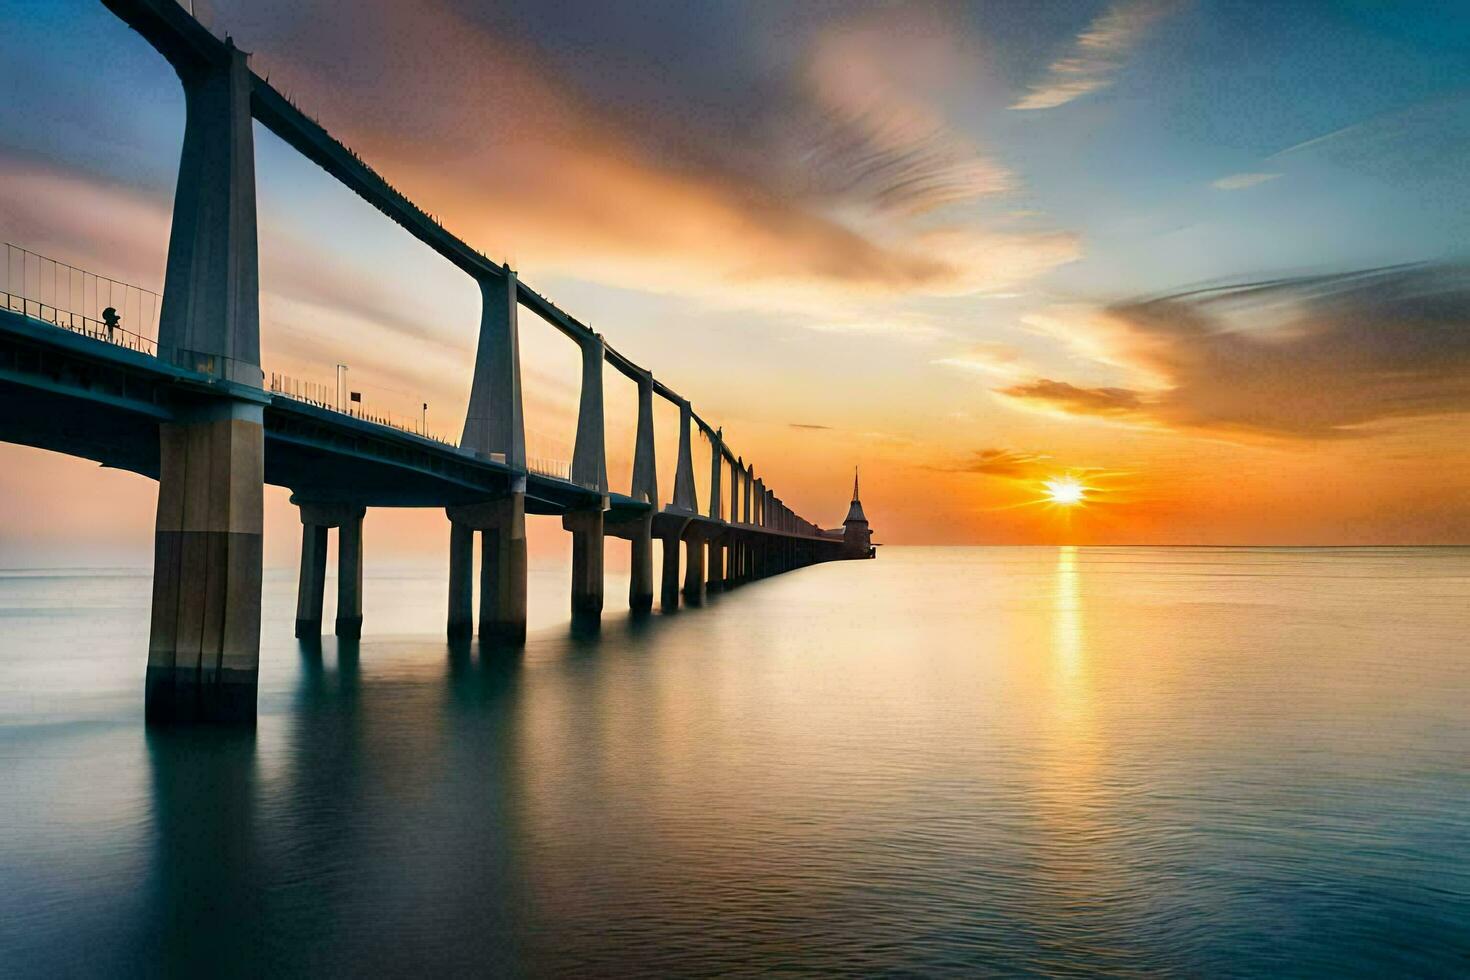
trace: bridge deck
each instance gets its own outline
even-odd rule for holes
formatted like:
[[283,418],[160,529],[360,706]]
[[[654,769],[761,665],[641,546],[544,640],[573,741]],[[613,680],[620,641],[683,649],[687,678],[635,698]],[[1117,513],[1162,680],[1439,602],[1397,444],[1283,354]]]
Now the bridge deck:
[[[519,474],[505,464],[477,457],[436,440],[253,387],[243,386],[169,364],[152,356],[0,308],[0,440],[64,453],[157,479],[159,468],[158,425],[212,400],[245,399],[262,405],[265,431],[265,481],[286,488],[306,500],[350,502],[371,507],[443,507],[477,502],[505,493]],[[533,472],[526,474],[526,508],[529,513],[557,515],[598,508],[600,494],[566,480]],[[691,522],[713,532],[733,525],[701,515],[666,508],[656,516],[655,533],[676,533]],[[650,505],[622,494],[607,495],[609,530],[649,512]],[[741,531],[789,537],[812,537],[738,523]]]

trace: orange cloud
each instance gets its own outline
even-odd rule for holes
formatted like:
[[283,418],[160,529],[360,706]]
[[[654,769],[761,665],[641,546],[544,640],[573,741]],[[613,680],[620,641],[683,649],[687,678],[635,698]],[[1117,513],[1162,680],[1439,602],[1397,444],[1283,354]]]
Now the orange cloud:
[[966,459],[954,464],[931,467],[948,472],[968,473],[1014,479],[1031,479],[1050,468],[1054,468],[1051,456],[994,448],[976,450]]
[[966,62],[941,30],[899,29],[885,19],[834,24],[815,34],[793,77],[775,79],[775,95],[739,108],[754,120],[728,119],[713,148],[691,149],[659,114],[578,86],[550,68],[543,54],[441,2],[406,6],[381,2],[301,20],[274,39],[262,66],[346,141],[362,151],[382,172],[476,246],[531,273],[555,271],[594,281],[807,311],[834,301],[856,311],[865,297],[950,296],[1011,287],[1079,256],[1078,238],[1062,230],[985,227],[970,219],[917,225],[914,216],[1014,188],[1014,177],[948,124],[933,98]]

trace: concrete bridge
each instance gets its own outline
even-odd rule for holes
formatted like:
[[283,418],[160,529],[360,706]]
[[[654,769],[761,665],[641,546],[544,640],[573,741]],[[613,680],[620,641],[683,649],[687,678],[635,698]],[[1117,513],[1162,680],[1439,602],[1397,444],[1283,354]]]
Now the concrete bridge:
[[[250,70],[244,52],[214,36],[172,0],[102,0],[174,66],[185,91],[187,113],[156,344],[118,344],[109,330],[19,302],[0,312],[0,439],[74,455],[149,476],[159,482],[146,704],[149,721],[254,721],[258,670],[264,484],[289,487],[303,525],[296,635],[321,633],[327,533],[339,533],[338,636],[357,637],[362,623],[363,516],[367,507],[444,507],[451,527],[447,632],[454,638],[473,634],[473,538],[482,534],[478,633],[482,641],[521,645],[526,631],[526,514],[560,515],[573,540],[571,607],[575,621],[596,622],[604,605],[603,554],[606,535],[631,541],[630,607],[650,610],[655,589],[652,538],[663,539],[662,605],[701,602],[705,592],[814,563],[872,556],[867,523],[855,498],[844,529],[827,532],[793,512],[682,396],[498,265],[452,235]],[[252,119],[260,122],[474,279],[482,295],[482,313],[467,415],[458,447],[266,390],[261,365]],[[567,476],[538,473],[527,467],[517,316],[532,309],[579,347],[583,367],[575,444]],[[630,494],[608,489],[602,386],[604,361],[638,386],[638,415]],[[680,410],[678,461],[670,500],[662,505],[656,477],[653,398],[666,398]],[[696,425],[712,445],[708,500],[697,500],[691,436]]]

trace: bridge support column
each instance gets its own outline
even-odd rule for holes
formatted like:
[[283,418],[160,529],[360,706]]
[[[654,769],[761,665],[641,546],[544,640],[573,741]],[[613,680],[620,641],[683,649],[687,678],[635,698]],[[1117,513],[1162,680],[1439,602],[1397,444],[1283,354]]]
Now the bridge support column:
[[335,632],[338,637],[350,639],[360,639],[363,616],[362,596],[363,558],[362,526],[365,512],[364,508],[356,508],[354,512],[345,516],[339,530],[338,541],[338,599]]
[[448,637],[453,640],[465,639],[473,634],[473,624],[474,528],[451,520],[449,587],[447,626]]
[[571,602],[571,611],[574,622],[589,624],[600,619],[604,598],[604,512],[599,511],[570,513],[563,517],[563,527],[573,533]]
[[671,535],[663,537],[663,553],[661,583],[661,609],[669,613],[678,609],[680,592],[680,538]]
[[725,545],[722,538],[717,537],[710,539],[708,546],[708,563],[706,583],[706,592],[717,593],[723,591],[724,579],[724,563]]
[[262,569],[263,482],[263,430],[261,405],[236,402],[212,408],[193,421],[160,425],[160,471],[145,716],[150,723],[205,721],[254,724],[258,673]]
[[639,612],[646,612],[652,608],[653,600],[653,575],[652,514],[643,518],[631,537],[631,558],[629,600],[630,609]]
[[466,629],[469,618],[465,611],[470,604],[468,581],[472,572],[472,537],[474,529],[482,532],[480,613],[479,634],[481,641],[516,646],[524,644],[526,632],[527,569],[524,490],[516,489],[500,498],[475,504],[450,507],[445,510],[455,528],[451,530],[451,568],[450,631]]
[[322,622],[327,550],[328,528],[323,525],[303,522],[303,529],[295,633],[296,638],[320,637]]
[[686,569],[683,593],[686,603],[692,605],[702,605],[705,592],[705,542],[699,535],[691,535],[686,538]]
[[739,574],[740,552],[742,545],[739,539],[732,536],[728,541],[726,549],[726,565],[724,583],[727,589],[732,588],[739,583]]
[[165,361],[250,385],[260,386],[257,238],[252,114],[250,107],[250,74],[245,54],[227,41],[222,59],[180,75],[185,92],[186,118],[165,273],[165,286],[159,325],[159,357]]
[[527,589],[527,546],[525,532],[524,493],[515,493],[502,502],[500,519],[482,531],[481,601],[479,634],[481,638],[517,646],[525,644],[526,631]]

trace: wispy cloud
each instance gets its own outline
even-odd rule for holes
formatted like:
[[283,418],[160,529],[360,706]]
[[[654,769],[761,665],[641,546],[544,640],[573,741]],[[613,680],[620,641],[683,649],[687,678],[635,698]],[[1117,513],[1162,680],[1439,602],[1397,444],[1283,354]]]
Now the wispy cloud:
[[1093,21],[1076,39],[1069,53],[1051,65],[1045,78],[1033,85],[1025,96],[1010,107],[1019,111],[1054,108],[1111,85],[1115,76],[1135,47],[1158,21],[1172,12],[1180,5],[1178,0],[1119,0]]
[[1018,379],[1034,374],[1035,370],[1025,360],[1019,350],[1007,344],[996,342],[985,342],[973,345],[957,354],[935,359],[930,363],[967,372],[1005,379]]
[[1076,320],[1074,330],[1092,339],[1078,341],[1073,348],[1101,350],[1099,362],[1124,366],[1141,378],[1158,379],[1158,386],[1090,386],[1042,376],[997,389],[1001,395],[1024,404],[1067,414],[1229,436],[1324,439],[1364,436],[1372,425],[1390,420],[1470,414],[1470,266],[1421,265],[1245,284],[1114,305],[1104,315]]
[[1218,190],[1227,191],[1241,190],[1253,187],[1280,177],[1281,173],[1267,172],[1249,172],[1235,174],[1220,178],[1211,183],[1211,187]]
[[[941,9],[806,19],[773,63],[726,38],[706,38],[733,71],[761,80],[761,87],[732,85],[696,93],[711,107],[702,115],[650,99],[646,74],[627,70],[628,55],[609,39],[579,52],[542,50],[502,19],[444,0],[406,6],[385,0],[363,0],[347,18],[322,0],[273,16],[248,4],[233,13],[242,41],[268,54],[273,76],[405,191],[494,258],[508,257],[531,278],[556,273],[653,291],[697,295],[730,305],[804,312],[835,297],[894,300],[1008,290],[1079,256],[1078,238],[1035,221],[1020,229],[944,209],[1018,190],[1018,179],[945,112],[945,94],[968,85],[975,70],[963,25]],[[703,60],[667,64],[666,92],[708,84]],[[691,29],[718,30],[720,18],[691,18]]]
[[968,457],[956,461],[930,465],[929,469],[947,472],[967,473],[1011,479],[1030,479],[1047,470],[1055,468],[1051,456],[1000,448],[987,448],[972,452]]
[[825,431],[830,430],[834,427],[828,425],[804,423],[796,423],[788,423],[791,428],[809,430],[821,430]]
[[985,154],[952,126],[924,91],[968,84],[968,60],[957,47],[952,24],[931,22],[938,12],[909,9],[903,17],[883,13],[831,26],[818,37],[810,56],[808,83],[813,107],[819,111],[810,128],[811,148],[802,154],[810,163],[809,175],[816,189],[843,199],[861,201],[878,210],[903,215],[919,215],[943,206],[1012,190],[1017,182],[1008,169]]

